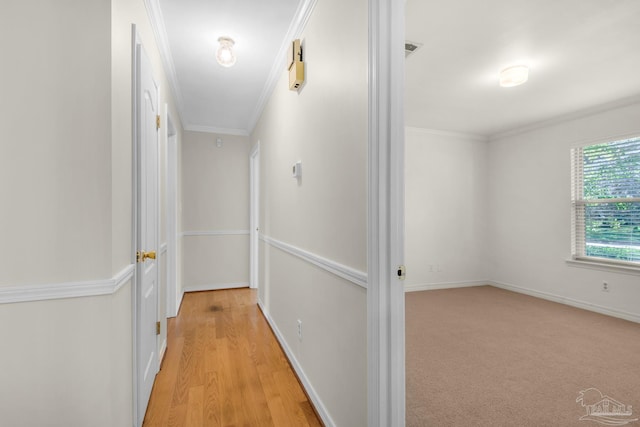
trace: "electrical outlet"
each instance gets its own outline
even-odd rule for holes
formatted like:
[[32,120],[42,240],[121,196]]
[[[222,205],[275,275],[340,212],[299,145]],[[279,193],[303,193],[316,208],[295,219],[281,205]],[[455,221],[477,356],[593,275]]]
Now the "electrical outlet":
[[302,322],[299,318],[297,321],[297,332],[298,338],[301,342],[302,340]]
[[608,292],[610,291],[610,287],[608,283],[607,282],[603,282],[602,285],[602,292]]

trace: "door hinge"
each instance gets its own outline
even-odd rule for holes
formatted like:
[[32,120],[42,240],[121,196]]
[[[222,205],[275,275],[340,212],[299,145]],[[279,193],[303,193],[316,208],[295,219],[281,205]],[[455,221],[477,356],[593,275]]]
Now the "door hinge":
[[400,265],[397,269],[397,275],[400,280],[404,280],[406,276],[406,268],[404,265]]
[[156,324],[156,335],[160,335],[161,328],[161,324],[160,321],[157,321]]
[[157,115],[156,118],[156,123],[157,129],[160,129],[161,125],[161,120],[159,115]]

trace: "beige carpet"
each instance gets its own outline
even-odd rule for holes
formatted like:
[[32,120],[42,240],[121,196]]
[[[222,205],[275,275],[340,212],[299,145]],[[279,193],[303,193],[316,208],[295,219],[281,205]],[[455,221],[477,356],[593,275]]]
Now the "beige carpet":
[[[510,426],[581,426],[620,425],[621,420],[640,419],[640,324],[635,323],[487,286],[406,293],[406,374],[407,426]],[[610,398],[609,413],[616,402],[632,406],[632,416],[593,416],[585,421],[579,419],[587,414],[587,406],[602,400],[601,394]],[[640,427],[640,420],[626,425]],[[584,389],[583,401],[575,401]],[[597,423],[607,418],[610,424]]]

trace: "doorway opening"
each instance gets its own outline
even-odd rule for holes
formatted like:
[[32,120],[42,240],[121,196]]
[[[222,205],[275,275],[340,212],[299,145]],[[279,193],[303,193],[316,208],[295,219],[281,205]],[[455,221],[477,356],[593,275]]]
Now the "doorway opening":
[[260,170],[260,141],[258,141],[250,154],[250,288],[258,289],[259,285],[259,214]]
[[165,103],[166,129],[167,144],[166,147],[166,155],[167,163],[165,188],[167,189],[166,200],[166,216],[167,256],[166,260],[167,264],[167,282],[166,315],[168,318],[177,316],[182,298],[182,293],[180,288],[178,279],[179,275],[178,260],[178,145],[179,141],[174,123],[170,115],[167,110],[167,106]]

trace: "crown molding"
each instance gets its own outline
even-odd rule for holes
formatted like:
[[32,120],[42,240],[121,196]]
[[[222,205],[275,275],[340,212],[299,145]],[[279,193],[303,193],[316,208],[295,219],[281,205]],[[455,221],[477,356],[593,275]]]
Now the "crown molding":
[[303,0],[300,3],[282,43],[279,52],[276,56],[269,75],[263,88],[250,119],[248,129],[248,134],[252,133],[270,97],[273,92],[281,74],[285,69],[285,63],[286,57],[291,41],[301,37],[303,31],[311,16],[313,10],[318,0]]
[[184,126],[184,102],[179,87],[177,77],[164,22],[163,14],[158,0],[144,0],[145,5],[150,23],[155,37],[155,39],[164,67],[165,74],[169,83],[170,89],[174,97],[180,121]]
[[250,132],[245,129],[223,128],[214,127],[210,126],[194,125],[189,124],[184,127],[184,130],[188,131],[208,133],[225,135],[242,136],[249,136]]
[[404,128],[408,131],[410,131],[438,136],[450,137],[470,139],[475,141],[482,142],[488,142],[489,138],[486,136],[471,133],[459,132],[417,127],[407,126]]
[[246,129],[221,128],[202,125],[187,124],[184,119],[184,102],[180,91],[164,23],[162,11],[158,0],[144,0],[147,11],[169,83],[176,102],[179,116],[185,130],[190,131],[241,136],[249,136],[256,125],[279,79],[280,74],[284,69],[284,64],[290,41],[300,37],[318,0],[304,0],[300,3],[277,55],[265,84],[252,113]]
[[583,118],[640,103],[640,94],[638,94],[596,106],[561,115],[553,118],[532,123],[494,134],[489,135],[489,141],[495,141],[526,133],[539,129]]

